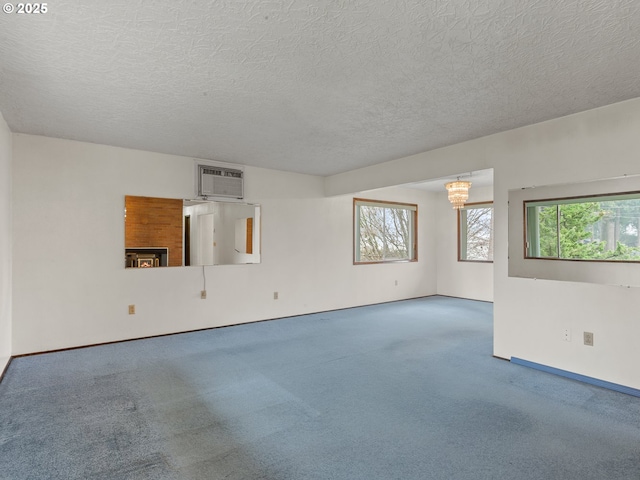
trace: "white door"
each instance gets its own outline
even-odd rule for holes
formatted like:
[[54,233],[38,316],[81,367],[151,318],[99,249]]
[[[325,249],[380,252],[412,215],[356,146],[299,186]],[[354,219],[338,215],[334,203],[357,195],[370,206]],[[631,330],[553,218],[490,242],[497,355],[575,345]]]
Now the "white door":
[[202,265],[213,265],[215,257],[214,221],[214,214],[209,214],[198,215],[198,252],[199,260],[197,264]]

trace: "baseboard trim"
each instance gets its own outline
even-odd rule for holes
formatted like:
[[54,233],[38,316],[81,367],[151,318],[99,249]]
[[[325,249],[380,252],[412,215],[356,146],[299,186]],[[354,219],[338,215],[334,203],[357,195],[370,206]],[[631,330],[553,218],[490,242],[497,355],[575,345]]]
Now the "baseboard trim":
[[[453,295],[449,295],[437,293],[431,296],[436,296],[450,298],[466,300],[474,301],[478,302],[494,304],[494,300],[484,300],[466,297],[455,296]],[[479,263],[483,263],[481,262],[476,262]]]
[[3,368],[0,371],[0,384],[4,378],[5,374],[8,369],[10,364],[11,364],[13,357],[10,356],[7,361]]
[[511,363],[531,368],[560,376],[585,383],[626,394],[631,395],[636,397],[640,397],[640,390],[622,385],[579,374],[556,368],[533,362],[515,357],[511,357]]
[[139,337],[127,338],[96,343],[79,345],[48,350],[16,354],[11,358],[19,358],[45,354],[54,353],[114,344],[136,341],[175,335],[185,334],[217,329],[266,322],[275,321],[289,318],[300,317],[353,309],[401,302],[442,296],[435,294],[416,297],[413,297],[370,304],[359,305],[348,307],[344,307],[322,311],[296,314],[279,317],[268,318],[244,322],[227,324],[223,325],[171,332],[157,334]]

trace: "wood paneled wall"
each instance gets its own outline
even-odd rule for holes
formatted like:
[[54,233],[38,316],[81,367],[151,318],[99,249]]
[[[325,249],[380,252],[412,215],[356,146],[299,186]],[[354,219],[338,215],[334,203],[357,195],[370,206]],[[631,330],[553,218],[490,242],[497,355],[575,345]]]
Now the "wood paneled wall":
[[126,215],[125,224],[125,248],[148,247],[165,247],[169,249],[169,266],[182,266],[183,220],[183,201],[179,199],[172,199],[131,196],[125,196]]

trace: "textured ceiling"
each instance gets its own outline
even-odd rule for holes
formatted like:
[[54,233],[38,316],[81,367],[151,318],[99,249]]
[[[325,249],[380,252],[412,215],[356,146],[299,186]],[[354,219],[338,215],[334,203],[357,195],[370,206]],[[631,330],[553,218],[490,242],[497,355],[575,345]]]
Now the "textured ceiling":
[[322,175],[329,175],[640,96],[640,2],[636,0],[313,0],[131,1],[127,0],[68,2],[49,2],[47,14],[0,14],[0,110],[13,131]]

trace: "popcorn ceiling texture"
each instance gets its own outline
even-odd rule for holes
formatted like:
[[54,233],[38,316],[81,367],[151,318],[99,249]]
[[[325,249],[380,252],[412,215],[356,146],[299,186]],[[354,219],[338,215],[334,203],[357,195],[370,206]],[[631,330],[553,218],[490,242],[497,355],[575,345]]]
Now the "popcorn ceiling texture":
[[640,96],[640,3],[636,0],[451,0],[217,1],[114,1],[106,2],[49,2],[46,15],[0,14],[0,110],[13,131],[322,175],[334,174]]

